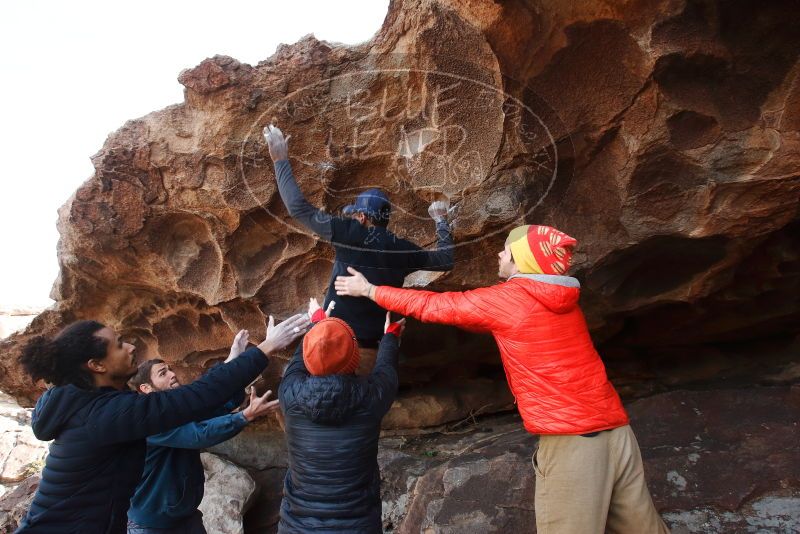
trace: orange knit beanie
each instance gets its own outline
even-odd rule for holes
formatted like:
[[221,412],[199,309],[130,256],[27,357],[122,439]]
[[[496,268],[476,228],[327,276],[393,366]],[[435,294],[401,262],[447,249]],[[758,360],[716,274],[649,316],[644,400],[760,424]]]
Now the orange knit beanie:
[[305,336],[303,342],[303,354],[305,366],[312,375],[321,376],[336,374],[347,374],[355,372],[360,362],[360,354],[354,332],[346,322],[338,318],[327,318],[318,322]]

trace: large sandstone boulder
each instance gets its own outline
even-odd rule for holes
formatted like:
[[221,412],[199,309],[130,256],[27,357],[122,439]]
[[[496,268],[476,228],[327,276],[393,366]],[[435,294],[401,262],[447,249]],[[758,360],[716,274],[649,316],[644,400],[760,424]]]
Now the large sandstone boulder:
[[[780,387],[742,390],[677,391],[639,400],[627,406],[642,452],[649,487],[657,508],[674,533],[743,532],[795,532],[800,524],[800,465],[796,460],[800,452],[800,432],[796,419],[800,398],[797,388]],[[516,416],[482,420],[470,433],[448,433],[414,439],[384,439],[380,455],[383,478],[384,528],[389,533],[498,533],[535,531],[534,491],[536,482],[530,460],[537,438],[525,432]]]
[[256,490],[256,484],[246,470],[213,454],[207,453],[201,453],[201,459],[206,476],[204,491],[204,496],[199,508],[203,515],[203,522],[208,534],[243,534],[243,517]]
[[48,443],[40,441],[34,436],[30,424],[31,418],[29,409],[22,408],[17,405],[7,395],[0,393],[0,484],[12,484],[17,483],[41,470],[43,462],[48,450]]
[[5,338],[14,333],[25,329],[30,323],[42,310],[41,308],[37,309],[33,308],[16,308],[6,309],[0,308],[0,339]]
[[[25,332],[1,342],[0,387],[29,404],[40,392],[15,365],[22,344],[36,334],[53,334],[72,319],[95,318],[112,325],[138,343],[142,357],[161,355],[188,380],[223,356],[234,331],[247,327],[256,339],[264,333],[262,311],[284,317],[302,308],[310,295],[321,296],[331,267],[331,248],[287,218],[259,130],[273,119],[292,136],[290,154],[301,187],[312,203],[334,212],[367,186],[385,187],[395,203],[392,229],[423,244],[434,242],[433,226],[424,212],[429,200],[447,195],[455,206],[456,269],[445,275],[418,274],[407,282],[436,289],[466,289],[495,282],[495,254],[509,228],[522,222],[551,223],[579,239],[575,271],[583,283],[583,305],[596,337],[624,364],[667,353],[685,354],[686,347],[762,339],[798,331],[800,263],[800,174],[799,11],[793,2],[742,2],[659,0],[638,3],[463,0],[393,0],[382,28],[371,41],[351,48],[306,38],[253,66],[219,55],[181,73],[185,102],[131,121],[112,134],[93,159],[95,172],[60,209],[59,277],[52,290],[57,305],[40,315]],[[404,344],[401,402],[386,423],[394,428],[441,423],[508,407],[508,397],[492,339],[412,322]],[[273,365],[264,380],[274,389],[281,366]]]
[[[656,507],[675,534],[722,532],[796,532],[800,524],[800,435],[796,415],[800,409],[800,387],[776,386],[753,388],[719,388],[720,384],[705,390],[676,390],[625,403],[641,449],[649,486]],[[407,434],[382,438],[378,457],[382,476],[383,527],[387,533],[510,533],[535,531],[535,478],[530,460],[538,438],[525,432],[517,414],[485,417],[446,426],[420,435]],[[261,489],[245,519],[245,532],[265,534],[276,531],[285,468],[279,467],[264,468],[250,463]]]
[[38,474],[34,474],[27,478],[10,491],[4,494],[0,498],[0,534],[10,534],[14,532],[27,513],[39,484],[40,478]]

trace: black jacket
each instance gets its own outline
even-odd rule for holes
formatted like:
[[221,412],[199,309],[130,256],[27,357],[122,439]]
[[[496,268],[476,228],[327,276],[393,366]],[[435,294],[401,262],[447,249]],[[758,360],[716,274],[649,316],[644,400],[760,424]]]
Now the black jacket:
[[52,440],[39,486],[28,513],[16,533],[101,534],[125,534],[129,502],[142,475],[146,448],[146,436],[160,433],[195,420],[208,419],[226,401],[239,392],[266,367],[268,360],[258,348],[251,348],[230,363],[216,366],[203,377],[192,383],[172,390],[142,395],[132,391],[121,391],[111,388],[88,390],[71,385],[55,387],[47,391],[39,400],[33,413],[32,426],[37,439]]
[[279,396],[284,417],[289,456],[289,468],[286,475],[280,513],[279,534],[300,533],[322,530],[327,533],[371,534],[382,532],[381,518],[380,475],[377,461],[378,443],[381,421],[394,401],[398,386],[397,364],[398,354],[398,340],[392,333],[382,337],[374,369],[368,378],[345,375],[311,376],[303,364],[302,346],[298,347],[280,385]]
[[330,301],[335,299],[337,304],[330,315],[346,321],[353,329],[360,344],[374,347],[382,337],[386,311],[370,299],[336,295],[334,283],[337,276],[348,276],[347,267],[352,267],[360,271],[372,284],[402,287],[406,276],[416,270],[447,271],[453,269],[454,259],[451,229],[445,220],[436,223],[437,245],[435,250],[425,250],[410,241],[400,238],[384,227],[365,227],[353,219],[332,216],[316,208],[307,202],[297,184],[288,160],[282,160],[274,163],[280,195],[291,216],[334,246],[335,259],[323,307],[327,308]]

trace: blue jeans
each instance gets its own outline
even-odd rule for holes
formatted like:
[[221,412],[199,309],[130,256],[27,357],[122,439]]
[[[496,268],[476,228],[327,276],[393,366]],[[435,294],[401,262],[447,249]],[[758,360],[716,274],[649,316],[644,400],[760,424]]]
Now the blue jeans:
[[202,513],[198,511],[179,525],[171,528],[158,528],[144,527],[129,520],[127,527],[127,534],[207,534],[202,521]]

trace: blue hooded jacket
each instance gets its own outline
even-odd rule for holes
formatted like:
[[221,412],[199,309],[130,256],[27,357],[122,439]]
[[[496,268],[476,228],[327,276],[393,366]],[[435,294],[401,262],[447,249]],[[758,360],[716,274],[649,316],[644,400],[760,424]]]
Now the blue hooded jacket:
[[199,450],[210,447],[234,437],[249,423],[241,412],[233,414],[229,412],[241,404],[244,397],[242,393],[229,402],[219,411],[222,415],[200,422],[192,422],[172,430],[147,438],[147,452],[143,475],[132,499],[128,517],[139,526],[150,528],[176,528],[195,513],[203,498],[205,477]]
[[220,405],[240,391],[263,371],[269,361],[259,349],[251,348],[231,362],[217,366],[194,383],[171,390],[144,395],[131,391],[121,391],[109,387],[89,390],[70,385],[55,387],[42,394],[33,413],[32,429],[39,440],[52,440],[39,486],[27,515],[16,533],[71,534],[122,534],[126,532],[127,515],[130,499],[142,475],[146,446],[145,437],[163,432],[194,420],[202,420],[213,416]]

